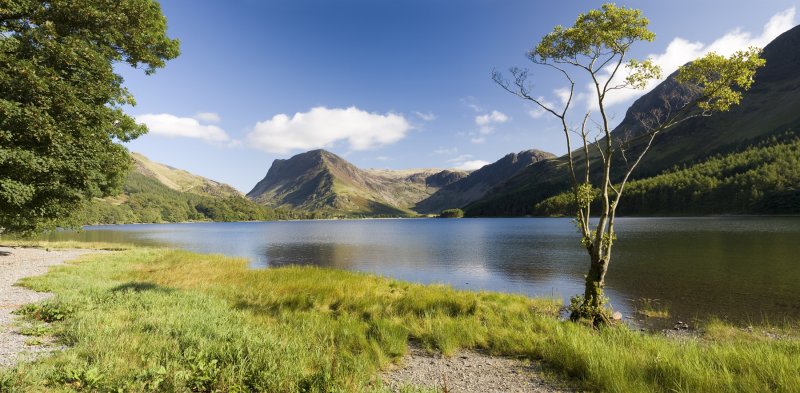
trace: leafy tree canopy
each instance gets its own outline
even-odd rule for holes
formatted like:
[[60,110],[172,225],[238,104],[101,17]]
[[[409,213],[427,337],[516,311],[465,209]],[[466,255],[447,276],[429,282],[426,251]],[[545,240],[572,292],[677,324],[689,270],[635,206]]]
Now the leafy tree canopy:
[[179,54],[179,42],[166,36],[167,25],[158,3],[153,0],[57,0],[51,1],[11,0],[0,3],[0,227],[11,232],[30,232],[54,227],[92,198],[116,194],[125,179],[130,163],[126,148],[114,142],[131,140],[146,132],[146,128],[124,113],[123,105],[135,105],[134,98],[123,85],[123,78],[114,72],[113,65],[124,63],[150,74]]

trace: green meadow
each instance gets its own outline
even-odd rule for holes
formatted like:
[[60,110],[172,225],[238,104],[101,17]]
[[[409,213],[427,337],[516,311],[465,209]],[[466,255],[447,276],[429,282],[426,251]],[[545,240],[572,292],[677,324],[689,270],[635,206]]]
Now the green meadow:
[[146,392],[235,392],[248,391],[295,392],[386,391],[378,373],[407,353],[409,342],[450,356],[460,349],[482,349],[492,354],[540,361],[554,384],[582,390],[628,392],[788,392],[800,390],[800,338],[791,327],[742,329],[717,322],[708,323],[697,336],[672,338],[619,326],[597,329],[557,319],[561,301],[498,293],[462,291],[439,285],[421,285],[359,273],[310,267],[290,267],[262,270],[249,269],[245,260],[166,249],[133,248],[128,250],[89,255],[73,263],[51,269],[47,275],[24,279],[21,284],[34,290],[55,292],[55,298],[19,310],[35,335],[53,335],[64,348],[34,362],[0,372],[0,391],[50,392],[55,391]]

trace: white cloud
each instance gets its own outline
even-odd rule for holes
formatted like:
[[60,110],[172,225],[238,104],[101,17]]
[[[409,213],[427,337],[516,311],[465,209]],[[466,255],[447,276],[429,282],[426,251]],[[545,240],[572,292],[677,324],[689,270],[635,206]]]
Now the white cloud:
[[456,169],[470,171],[478,169],[490,163],[483,160],[473,160],[473,155],[469,154],[463,154],[456,157],[447,160],[446,162],[451,165]]
[[560,101],[562,106],[566,105],[567,103],[570,99],[570,89],[566,88],[558,88],[560,89],[556,89],[552,92],[558,97]]
[[408,121],[401,115],[390,113],[384,115],[363,111],[355,107],[350,107],[345,109],[337,108],[316,107],[304,113],[296,113],[291,117],[285,114],[278,114],[267,120],[257,123],[247,137],[248,142],[258,149],[273,153],[285,153],[295,150],[307,150],[317,148],[328,148],[341,141],[347,141],[350,150],[366,150],[394,143],[404,138],[411,127]]
[[208,123],[217,123],[221,122],[221,118],[217,113],[209,112],[199,112],[193,117],[196,119],[203,122]]
[[180,117],[171,114],[164,113],[160,114],[144,114],[135,117],[137,122],[146,124],[151,134],[173,137],[183,137],[200,139],[209,142],[224,142],[230,139],[227,133],[221,128],[214,125],[204,124],[194,118]]
[[420,112],[416,111],[418,112],[414,112],[414,114],[424,121],[431,121],[436,120],[437,116],[431,112],[424,113]]
[[379,156],[375,158],[376,160],[381,161],[386,161],[390,159],[390,157],[386,156]]
[[[763,47],[773,40],[779,35],[795,25],[796,9],[793,7],[773,15],[764,26],[760,35],[755,35],[737,28],[729,32],[707,45],[700,42],[692,42],[680,37],[674,38],[663,53],[648,55],[652,60],[662,68],[664,79],[668,76],[684,64],[711,52],[727,56],[739,50],[743,50],[751,46]],[[627,89],[614,91],[607,95],[605,103],[609,106],[625,102],[642,95],[659,84],[663,79],[651,81],[644,90]],[[585,96],[589,101],[589,107],[593,110],[597,109],[596,94],[593,86],[588,86],[589,93]],[[604,71],[603,80],[607,80],[613,70],[609,67]],[[621,71],[615,80],[622,81],[627,73]]]
[[[529,110],[528,113],[532,118],[536,119],[540,118],[549,113],[539,105],[533,104],[534,105],[533,109]],[[537,99],[541,104],[558,112],[561,109],[555,108],[553,103],[547,100],[544,96],[537,97]]]
[[480,115],[475,117],[475,124],[479,126],[479,134],[484,135],[491,133],[494,129],[494,125],[504,123],[510,120],[508,116],[494,109],[491,113]]
[[473,137],[469,140],[473,143],[477,144],[481,144],[485,142],[486,140],[486,138],[482,136],[479,137],[475,136],[477,137]]
[[466,161],[459,164],[459,165],[455,166],[455,169],[458,169],[468,171],[479,169],[484,166],[489,164],[489,162],[481,160],[469,160],[471,161]]

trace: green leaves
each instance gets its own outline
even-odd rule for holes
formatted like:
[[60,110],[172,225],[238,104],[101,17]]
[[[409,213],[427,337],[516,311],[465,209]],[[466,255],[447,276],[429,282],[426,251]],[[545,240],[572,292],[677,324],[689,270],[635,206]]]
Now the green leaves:
[[92,198],[110,195],[118,192],[130,165],[127,150],[115,142],[133,140],[147,130],[124,112],[122,106],[135,103],[133,97],[122,85],[123,79],[114,72],[113,64],[123,62],[151,73],[178,55],[179,42],[166,36],[166,21],[155,0],[61,0],[47,1],[13,0],[0,5],[0,137],[0,227],[8,231],[31,232],[54,227]]
[[651,41],[655,40],[655,34],[647,29],[649,23],[648,19],[644,18],[640,10],[618,7],[611,3],[603,5],[600,10],[592,10],[585,14],[579,15],[573,27],[556,26],[552,32],[546,35],[534,49],[529,54],[532,60],[542,62],[552,61],[559,62],[576,63],[577,56],[586,56],[592,58],[598,58],[607,54],[621,54],[626,53],[632,44],[638,41]]
[[629,73],[625,80],[627,86],[640,90],[646,88],[648,82],[654,79],[660,79],[662,74],[661,68],[657,65],[653,63],[651,59],[648,59],[644,61],[639,61],[635,59],[630,59],[627,66]]
[[752,47],[745,51],[739,51],[727,58],[721,55],[712,52],[701,58],[681,67],[677,78],[678,82],[691,84],[700,88],[702,96],[698,103],[698,108],[705,112],[723,112],[729,110],[731,106],[739,103],[742,98],[742,91],[748,90],[752,85],[757,68],[764,67],[766,61],[760,57],[762,50],[758,48]]

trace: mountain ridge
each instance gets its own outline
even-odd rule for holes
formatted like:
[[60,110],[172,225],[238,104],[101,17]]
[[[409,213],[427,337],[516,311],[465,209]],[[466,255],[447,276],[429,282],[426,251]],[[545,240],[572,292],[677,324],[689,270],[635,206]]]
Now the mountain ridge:
[[[766,65],[757,71],[752,88],[743,95],[742,102],[728,112],[692,119],[659,135],[654,142],[653,147],[634,174],[632,180],[655,176],[678,164],[688,164],[706,159],[712,155],[740,150],[755,140],[790,130],[800,128],[800,89],[800,26],[796,26],[779,36],[764,48],[763,56],[766,60]],[[464,207],[467,214],[473,216],[514,216],[535,214],[534,205],[558,194],[570,187],[566,169],[566,156],[561,157],[532,165],[493,189],[484,197]],[[660,95],[674,86],[674,75],[638,99],[627,109],[625,119],[612,131],[613,136],[628,131],[636,132],[638,125],[635,113],[641,113],[658,106]]]
[[489,189],[534,162],[556,156],[534,149],[506,155],[496,162],[469,173],[457,170],[428,168],[407,170],[371,169],[362,170],[338,156],[325,150],[318,149],[298,154],[288,159],[275,159],[264,178],[246,195],[252,200],[273,208],[287,208],[347,215],[412,215],[437,213],[443,209],[456,207],[480,197]]

